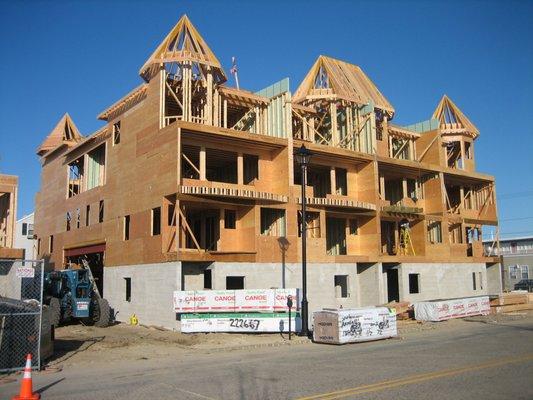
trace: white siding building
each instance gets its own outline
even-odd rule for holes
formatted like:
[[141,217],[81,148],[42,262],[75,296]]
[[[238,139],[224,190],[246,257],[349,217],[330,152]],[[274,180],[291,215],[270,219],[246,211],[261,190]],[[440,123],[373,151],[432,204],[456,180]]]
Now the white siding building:
[[37,242],[34,238],[34,213],[29,214],[16,221],[14,244],[14,248],[20,248],[24,249],[23,259],[32,260],[36,259],[37,255],[37,247],[36,249]]

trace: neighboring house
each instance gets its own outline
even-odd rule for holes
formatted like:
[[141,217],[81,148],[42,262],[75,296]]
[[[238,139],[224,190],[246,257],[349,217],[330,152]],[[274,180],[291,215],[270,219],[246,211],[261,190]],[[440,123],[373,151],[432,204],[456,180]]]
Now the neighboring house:
[[483,254],[481,226],[498,224],[494,177],[476,171],[474,147],[480,132],[447,96],[443,96],[432,115],[428,112],[429,120],[406,127],[392,124],[396,111],[359,66],[320,55],[296,91],[291,92],[287,78],[255,93],[229,86],[221,63],[185,15],[139,70],[143,83],[97,116],[105,125],[93,134],[83,137],[67,113],[38,148],[42,167],[40,192],[36,195],[35,230],[40,245],[38,257],[47,259],[48,267],[59,269],[87,257],[100,288],[123,322],[134,312],[144,324],[179,327],[172,305],[173,290],[302,287],[301,219],[301,169],[293,155],[303,144],[314,153],[308,168],[306,193],[308,208],[306,219],[309,304],[310,312],[325,307],[356,307],[381,304],[394,300],[409,301],[479,295],[501,292],[499,259]]
[[22,257],[22,250],[17,247],[14,240],[15,232],[15,226],[17,205],[18,183],[18,176],[0,174],[0,260],[5,259],[17,259]]
[[15,236],[14,242],[16,248],[20,248],[23,249],[23,259],[30,260],[35,260],[37,256],[36,241],[34,237],[34,213],[30,213],[32,214],[27,215],[16,221]]
[[487,254],[494,256],[501,256],[502,260],[502,283],[503,290],[514,290],[514,285],[524,279],[533,279],[533,236],[527,237],[520,237],[500,240],[499,245],[499,249],[493,241],[484,241],[484,246]]

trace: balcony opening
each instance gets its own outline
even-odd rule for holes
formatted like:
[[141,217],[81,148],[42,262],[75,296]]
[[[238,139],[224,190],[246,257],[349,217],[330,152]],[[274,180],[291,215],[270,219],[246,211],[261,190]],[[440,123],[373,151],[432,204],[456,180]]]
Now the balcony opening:
[[261,230],[261,235],[265,236],[286,237],[286,231],[285,210],[283,209],[261,208],[260,214],[261,224],[260,228]]
[[412,140],[407,138],[391,137],[391,143],[390,141],[391,149],[391,158],[393,158],[405,160],[409,160],[413,159],[411,152]]
[[403,198],[403,183],[401,179],[385,179],[385,200],[389,201],[391,205],[395,205],[401,202]]
[[236,229],[236,210],[226,209],[224,211],[224,228],[227,229]]
[[429,243],[434,244],[442,243],[442,231],[441,222],[439,221],[433,221],[429,220],[427,224],[428,241]]
[[244,185],[253,185],[259,178],[259,157],[255,155],[243,154],[243,163]]
[[445,143],[445,150],[447,162],[447,166],[451,168],[460,169],[464,169],[462,156],[461,151],[461,141],[453,141]]
[[396,239],[397,235],[397,226],[396,222],[392,221],[381,221],[381,246],[383,254],[392,255],[396,255],[397,249]]
[[182,178],[193,179],[200,179],[200,163],[199,161],[200,147],[187,145],[182,145],[181,154],[182,152],[181,174]]
[[69,171],[68,182],[68,198],[72,197],[82,192],[83,188],[82,183],[83,185],[84,167],[84,158],[83,156],[68,164]]
[[455,244],[462,244],[463,240],[461,224],[451,224],[449,227],[449,231],[450,243]]
[[185,242],[185,247],[189,249],[196,249],[208,251],[216,251],[220,234],[219,224],[220,218],[220,211],[217,209],[208,209],[206,210],[191,210],[186,213],[186,222],[191,229],[186,231]]
[[328,255],[347,255],[346,240],[346,221],[344,218],[326,217],[326,249]]
[[[318,165],[310,165],[307,170],[307,186],[313,188],[313,196],[316,197],[325,198],[329,194],[331,194],[331,168],[326,166]],[[294,166],[294,185],[301,185],[302,174],[301,173],[301,169],[299,165],[295,163]]]
[[206,151],[206,179],[209,181],[238,184],[237,169],[237,153],[216,149],[207,148]]
[[[320,213],[316,212],[306,212],[306,238],[321,238],[320,229]],[[298,222],[298,237],[301,237],[302,233],[302,214],[299,210],[297,214]]]
[[335,178],[336,194],[339,195],[345,196],[348,194],[347,187],[347,170],[342,168],[335,168]]
[[100,186],[102,186],[105,182],[105,144],[102,144],[87,154],[88,158],[87,163],[87,190]]

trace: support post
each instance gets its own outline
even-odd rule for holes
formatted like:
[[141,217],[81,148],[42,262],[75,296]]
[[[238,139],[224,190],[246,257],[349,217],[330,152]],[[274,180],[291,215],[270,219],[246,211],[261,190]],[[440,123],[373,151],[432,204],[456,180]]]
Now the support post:
[[203,145],[200,149],[199,159],[200,165],[200,180],[205,181],[206,179],[206,149]]

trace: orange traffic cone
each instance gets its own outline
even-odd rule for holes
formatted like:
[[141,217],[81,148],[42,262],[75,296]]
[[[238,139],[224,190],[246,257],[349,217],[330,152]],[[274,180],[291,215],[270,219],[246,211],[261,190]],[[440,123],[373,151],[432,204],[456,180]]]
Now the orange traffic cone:
[[27,354],[26,364],[25,368],[23,378],[21,382],[21,387],[19,395],[14,396],[11,400],[36,400],[40,399],[40,393],[33,393],[32,386],[31,370],[32,358],[31,354]]

